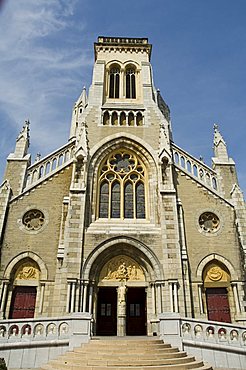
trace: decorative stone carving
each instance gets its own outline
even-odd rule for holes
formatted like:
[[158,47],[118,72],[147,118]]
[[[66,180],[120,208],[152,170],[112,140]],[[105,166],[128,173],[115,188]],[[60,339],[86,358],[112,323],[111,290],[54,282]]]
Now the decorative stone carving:
[[218,230],[220,223],[218,216],[211,212],[205,212],[201,214],[199,218],[199,224],[202,230],[208,233],[212,233]]
[[144,281],[145,277],[143,271],[139,265],[134,260],[129,257],[125,256],[117,256],[106,263],[103,268],[100,276],[100,280],[109,281],[107,280],[114,281]]
[[22,220],[23,224],[27,230],[39,230],[43,225],[45,221],[44,215],[41,211],[36,209],[32,209],[32,210],[27,211],[24,215]]
[[207,276],[208,276],[210,280],[214,281],[218,281],[222,279],[223,274],[223,270],[218,266],[213,266],[215,267],[211,267],[211,269],[207,272]]
[[37,266],[37,265],[30,261],[23,263],[18,269],[15,276],[15,279],[20,280],[39,280],[40,272]]
[[204,274],[204,279],[205,287],[225,286],[228,286],[230,283],[230,276],[228,272],[221,266],[219,264],[213,263],[208,265],[205,269]]

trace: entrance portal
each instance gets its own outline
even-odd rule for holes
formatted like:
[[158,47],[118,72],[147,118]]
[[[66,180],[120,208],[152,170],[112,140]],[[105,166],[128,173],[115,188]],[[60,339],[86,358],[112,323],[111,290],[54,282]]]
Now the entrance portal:
[[128,288],[127,292],[126,325],[126,335],[146,335],[146,295],[145,288]]
[[99,288],[98,294],[97,315],[97,335],[117,335],[117,293],[116,288],[107,287],[105,288]]
[[13,291],[12,296],[11,306],[10,313],[10,317],[8,317],[12,319],[27,318],[32,318],[34,317],[36,298],[36,287],[20,286],[16,286]]
[[216,321],[226,322],[230,323],[231,321],[229,304],[228,299],[227,289],[225,288],[207,288],[206,291],[207,304],[208,318],[209,320]]

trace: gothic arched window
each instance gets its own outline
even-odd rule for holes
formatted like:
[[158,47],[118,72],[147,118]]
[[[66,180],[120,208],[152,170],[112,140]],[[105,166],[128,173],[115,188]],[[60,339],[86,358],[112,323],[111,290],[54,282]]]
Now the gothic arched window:
[[140,159],[132,152],[123,149],[121,150],[117,150],[110,154],[103,162],[100,168],[99,173],[98,218],[142,219],[146,218],[146,209],[145,205],[146,201],[146,170],[144,165]]
[[109,74],[109,98],[119,98],[120,82],[120,68],[117,66],[115,66],[111,68]]
[[126,98],[136,99],[136,85],[135,70],[133,67],[126,69]]

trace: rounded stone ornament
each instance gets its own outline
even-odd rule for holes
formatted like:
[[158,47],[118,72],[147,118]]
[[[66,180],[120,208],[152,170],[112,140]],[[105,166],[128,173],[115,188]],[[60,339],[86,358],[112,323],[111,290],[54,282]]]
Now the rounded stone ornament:
[[199,218],[199,225],[202,230],[207,233],[212,233],[217,231],[219,227],[220,223],[220,221],[217,215],[211,212],[205,212],[201,214]]
[[24,215],[22,219],[23,225],[25,226],[26,230],[30,230],[33,231],[41,229],[44,223],[45,219],[44,215],[41,211],[36,209],[32,209],[32,210],[27,211]]

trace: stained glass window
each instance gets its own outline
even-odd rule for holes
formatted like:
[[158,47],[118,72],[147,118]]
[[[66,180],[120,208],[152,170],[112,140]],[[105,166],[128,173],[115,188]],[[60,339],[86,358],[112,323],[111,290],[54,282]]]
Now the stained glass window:
[[99,209],[98,214],[99,218],[111,218],[130,219],[135,218],[140,219],[144,219],[146,216],[145,206],[146,202],[146,192],[145,188],[146,184],[146,173],[144,164],[141,161],[134,153],[127,150],[116,150],[107,157],[103,162],[99,171]]

